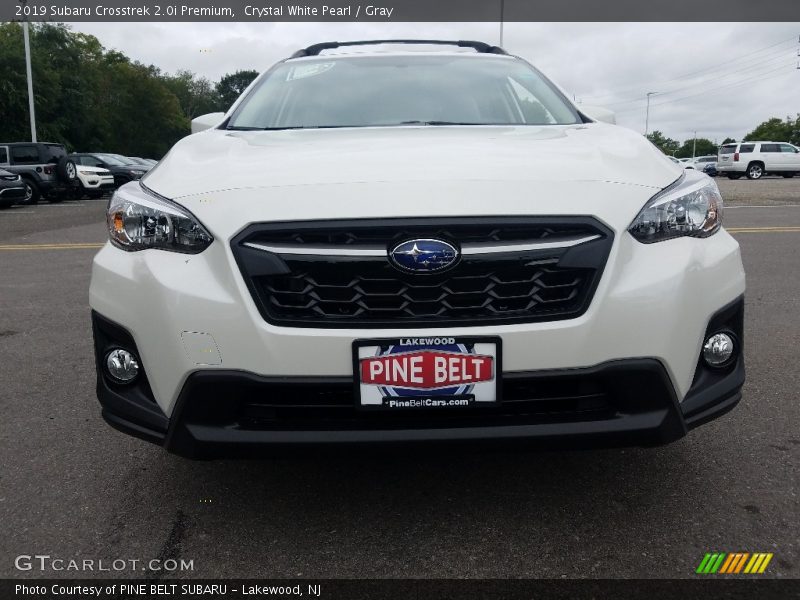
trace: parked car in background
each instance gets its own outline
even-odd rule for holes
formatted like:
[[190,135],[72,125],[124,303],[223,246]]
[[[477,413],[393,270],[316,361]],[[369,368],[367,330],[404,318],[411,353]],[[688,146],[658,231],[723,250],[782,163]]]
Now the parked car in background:
[[716,165],[716,162],[712,163],[708,163],[703,167],[702,172],[712,177],[717,177],[718,173]]
[[732,179],[737,179],[745,175],[749,179],[759,179],[766,174],[774,174],[789,178],[800,173],[800,148],[788,143],[779,142],[746,141],[737,143],[726,144],[720,147],[718,156],[717,169],[720,174],[725,175]]
[[63,201],[78,183],[76,164],[67,154],[66,148],[62,144],[25,142],[7,143],[0,142],[0,168],[20,176],[25,189],[25,198],[23,203],[34,204],[41,198],[45,198],[54,203]]
[[139,164],[148,168],[148,170],[153,167],[157,162],[151,159],[146,159],[138,157],[125,157],[131,161],[135,164]]
[[103,156],[113,158],[125,164],[136,165],[141,166],[149,170],[150,166],[139,162],[144,159],[136,159],[126,156],[118,154],[112,153],[103,153]]
[[116,155],[104,153],[75,153],[70,156],[80,165],[97,167],[109,170],[113,174],[115,186],[119,187],[124,184],[142,177],[150,168],[121,160]]
[[24,202],[26,194],[26,189],[21,177],[17,173],[12,173],[0,168],[0,208],[7,208],[15,204],[19,204]]
[[689,163],[691,167],[699,171],[704,171],[706,166],[711,165],[716,165],[717,161],[717,155],[708,155],[706,156],[702,156],[691,159]]
[[81,188],[79,191],[79,197],[85,195],[91,198],[100,198],[104,193],[113,191],[116,187],[114,177],[109,169],[80,164],[77,168],[78,170],[78,178],[81,184]]

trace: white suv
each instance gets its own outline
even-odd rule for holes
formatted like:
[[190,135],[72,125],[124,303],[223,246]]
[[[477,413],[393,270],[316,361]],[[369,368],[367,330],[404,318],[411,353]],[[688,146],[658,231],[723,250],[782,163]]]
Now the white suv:
[[111,199],[107,214],[109,241],[95,256],[90,289],[99,398],[110,425],[186,456],[251,455],[261,449],[496,441],[578,445],[664,444],[735,407],[744,380],[743,319],[745,280],[738,243],[722,228],[723,201],[712,178],[678,167],[638,133],[591,119],[527,62],[481,42],[438,42],[458,49],[441,51],[342,52],[378,42],[323,43],[304,49],[263,73],[229,111],[205,131],[182,139],[144,179],[124,185]]
[[114,178],[112,174],[108,169],[79,164],[77,167],[77,176],[81,186],[81,194],[93,198],[100,198],[104,193],[112,191],[115,187]]
[[733,179],[737,179],[745,175],[750,179],[759,179],[766,174],[774,174],[789,178],[800,172],[800,149],[791,144],[783,142],[772,142],[744,141],[746,142],[726,144],[720,147],[717,162],[717,171]]

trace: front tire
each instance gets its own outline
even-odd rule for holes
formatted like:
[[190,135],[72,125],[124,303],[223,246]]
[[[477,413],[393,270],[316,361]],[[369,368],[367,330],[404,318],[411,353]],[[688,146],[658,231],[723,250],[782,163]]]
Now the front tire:
[[753,180],[757,180],[763,177],[764,173],[764,166],[760,163],[751,163],[748,167],[746,172],[747,178]]
[[740,174],[728,174],[727,177],[731,180],[737,180],[741,178],[743,176]]
[[29,205],[34,205],[38,202],[41,197],[41,193],[37,185],[32,181],[24,180],[25,194],[25,198],[22,204]]

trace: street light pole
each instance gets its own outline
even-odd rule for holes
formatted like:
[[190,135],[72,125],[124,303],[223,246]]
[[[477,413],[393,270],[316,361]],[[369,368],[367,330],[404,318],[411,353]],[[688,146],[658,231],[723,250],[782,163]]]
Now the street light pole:
[[500,20],[499,43],[499,47],[503,48],[504,38],[504,0],[500,0]]
[[[26,16],[22,24],[23,28],[24,45],[25,51],[28,95],[31,136],[31,142],[37,143],[35,112],[33,88],[31,58],[29,36],[29,24]],[[28,0],[22,0],[23,7],[25,7]]]
[[695,130],[694,132],[693,151],[692,156],[692,160],[694,160],[696,153],[696,147],[697,133]]
[[650,97],[653,95],[658,94],[658,92],[651,92],[646,93],[647,106],[646,111],[646,117],[645,138],[649,132],[649,119],[650,101]]

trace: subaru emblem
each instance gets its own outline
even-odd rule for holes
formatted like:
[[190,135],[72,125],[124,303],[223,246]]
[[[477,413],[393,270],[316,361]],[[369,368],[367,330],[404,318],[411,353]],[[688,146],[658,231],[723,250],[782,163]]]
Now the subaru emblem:
[[390,261],[399,269],[407,272],[422,273],[429,273],[440,272],[456,265],[459,257],[459,251],[452,245],[442,240],[430,239],[415,239],[401,243],[390,250],[389,255]]

